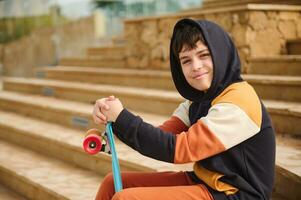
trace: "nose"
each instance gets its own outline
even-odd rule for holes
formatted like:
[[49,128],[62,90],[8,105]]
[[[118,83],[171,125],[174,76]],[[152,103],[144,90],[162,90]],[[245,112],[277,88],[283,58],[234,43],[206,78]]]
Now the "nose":
[[203,63],[200,59],[196,58],[194,58],[192,64],[192,70],[196,70],[196,71],[203,67]]

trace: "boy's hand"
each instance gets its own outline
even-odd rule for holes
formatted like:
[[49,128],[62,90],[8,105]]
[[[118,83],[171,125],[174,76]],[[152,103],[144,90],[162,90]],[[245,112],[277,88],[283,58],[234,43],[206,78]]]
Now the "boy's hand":
[[108,101],[112,101],[116,99],[115,98],[114,96],[108,96],[110,97],[99,99],[98,99],[95,103],[92,115],[93,117],[94,122],[99,125],[101,124],[105,124],[109,121],[108,120],[106,116],[103,112],[110,109],[110,107],[107,103]]
[[108,96],[110,97],[99,99],[95,102],[95,103],[92,115],[93,117],[94,122],[99,125],[104,124],[105,124],[109,121],[115,122],[118,116],[123,109],[123,106],[119,99],[117,99],[113,96]]
[[107,118],[107,121],[115,122],[117,118],[123,109],[123,106],[121,102],[118,98],[114,98],[116,99],[108,101],[105,103],[111,108],[108,110],[104,110],[103,113]]

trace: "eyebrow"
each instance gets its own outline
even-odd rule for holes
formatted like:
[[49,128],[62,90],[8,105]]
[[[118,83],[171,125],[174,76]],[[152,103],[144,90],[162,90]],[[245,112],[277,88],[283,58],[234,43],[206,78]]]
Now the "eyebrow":
[[[206,48],[206,49],[199,50],[199,51],[195,53],[198,54],[205,52],[210,50]],[[188,56],[180,56],[179,58],[180,60],[186,58],[188,58]]]

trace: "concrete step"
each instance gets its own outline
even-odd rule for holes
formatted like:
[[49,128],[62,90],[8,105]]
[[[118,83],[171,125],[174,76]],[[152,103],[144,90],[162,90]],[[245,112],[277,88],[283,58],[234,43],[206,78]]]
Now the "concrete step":
[[95,196],[98,188],[103,176],[85,169],[68,164],[54,158],[49,157],[0,139],[1,152],[0,157],[0,181],[8,187],[12,188],[23,196],[29,199],[34,200],[48,199],[55,200],[66,200],[70,199],[75,200],[93,199]]
[[[4,89],[12,91],[16,91],[25,93],[46,95],[61,98],[86,102],[92,102],[101,97],[113,94],[119,97],[126,107],[133,110],[158,114],[170,115],[182,100],[182,99],[176,92],[159,90],[144,89],[127,87],[104,85],[99,85],[83,83],[69,82],[47,80],[12,78],[4,80]],[[277,131],[283,133],[289,132],[295,134],[300,134],[301,127],[299,122],[300,118],[300,104],[291,102],[270,100],[266,100],[265,102],[274,121]],[[293,122],[292,124],[288,123],[286,117],[290,118]],[[11,86],[10,83],[14,83]],[[10,82],[5,80],[10,80]],[[152,106],[145,106],[150,105]]]
[[293,55],[301,55],[301,39],[297,39],[293,40],[288,40],[286,44],[287,48],[288,54]]
[[6,187],[7,186],[0,185],[0,199],[3,200],[27,200],[27,199],[21,196],[12,190]]
[[292,102],[281,101],[271,100],[262,100],[265,105],[272,119],[273,123],[273,125],[277,133],[290,134],[288,135],[300,136],[301,130],[301,124],[300,126],[301,118],[301,105],[300,103]]
[[150,70],[128,69],[100,68],[92,67],[71,67],[59,66],[57,67],[44,67],[36,69],[36,77],[39,78],[52,79],[59,80],[74,81],[90,83],[105,84],[109,84],[136,87],[150,88],[154,89],[175,90],[175,87],[172,80],[170,71],[156,70]]
[[301,142],[300,138],[289,137],[284,135],[278,135],[276,138],[276,146],[277,144],[276,153],[276,174],[274,188],[274,193],[280,194],[288,199],[301,199],[301,190],[300,192],[301,184]]
[[[96,156],[89,156],[82,151],[81,144],[83,137],[83,132],[31,118],[26,117],[13,113],[0,111],[0,141],[8,141],[17,145],[33,150],[51,157],[54,157],[67,162],[94,172],[101,175],[110,172],[110,160],[106,154],[100,154]],[[301,163],[294,162],[300,159],[300,140],[295,138],[280,135],[276,137],[277,142],[276,175],[275,193],[280,194],[286,194],[287,197],[294,195],[295,197],[300,195],[299,191],[301,170]],[[192,170],[191,164],[185,165],[174,165],[158,161],[142,156],[117,140],[116,147],[122,170],[146,171],[165,171]],[[286,190],[287,185],[292,185],[295,187],[290,187],[290,192],[288,195]],[[30,126],[25,126],[25,124],[30,124]]]
[[[35,95],[24,94],[12,92],[2,91],[0,94],[0,109],[5,111],[9,111],[16,112],[20,114],[32,117],[62,125],[74,128],[77,128],[83,131],[87,130],[89,128],[96,128],[92,120],[92,115],[93,105],[85,103],[83,103],[67,100],[58,99],[51,97],[47,97]],[[158,125],[167,118],[163,116],[140,112],[133,112],[140,116],[143,116],[146,121],[154,125]]]
[[249,58],[248,61],[249,63],[247,68],[246,71],[247,74],[259,74],[272,75],[297,76],[301,76],[301,55],[278,55],[280,56],[266,57],[257,57]]
[[71,58],[71,57],[69,58],[62,58],[59,63],[60,65],[69,66],[73,66],[92,67],[109,67],[118,68],[122,68],[125,66],[125,62],[123,59],[123,58],[116,59],[98,58],[81,58],[75,57]]
[[[104,86],[98,85],[92,86],[88,84],[82,84],[68,82],[63,84],[57,81],[44,81],[38,80],[30,81],[30,79],[26,79],[29,84],[25,84],[21,80],[19,85],[14,85],[14,87],[9,87],[5,88],[15,91],[22,92],[22,94],[13,92],[4,91],[0,93],[0,108],[7,110],[11,110],[31,115],[73,127],[83,128],[92,127],[91,119],[92,105],[86,103],[74,102],[74,100],[89,102],[94,101],[101,97],[113,94],[120,98],[124,105],[131,110],[150,113],[166,115],[170,115],[183,99],[176,92],[140,89],[119,87],[113,86]],[[271,100],[263,100],[273,120],[275,128],[279,133],[285,133],[295,135],[300,135],[301,125],[300,121],[301,117],[301,103]],[[30,94],[52,95],[52,97],[45,97]],[[61,100],[53,97],[68,99],[72,99],[73,101]],[[43,112],[36,112],[36,110],[43,110]],[[105,94],[105,90],[110,91]],[[60,117],[56,116],[63,115]]]
[[271,199],[269,200],[291,200],[287,198],[280,194],[274,192],[272,195]]
[[178,105],[184,99],[176,92],[172,91],[148,89],[129,87],[110,85],[104,85],[75,82],[36,79],[18,78],[4,78],[3,87],[5,90],[21,92],[33,94],[38,94],[60,98],[79,101],[83,102],[94,103],[95,100],[104,96],[108,96],[113,94],[119,97],[125,106],[131,109],[151,113],[169,115],[176,109]]
[[105,47],[91,47],[87,49],[87,56],[90,57],[96,57],[104,59],[104,58],[111,59],[124,59],[125,57],[125,47],[123,46],[107,46]]
[[34,95],[28,95],[17,93],[2,91],[0,93],[0,109],[5,111],[9,111],[16,112],[23,115],[28,116],[34,117],[42,120],[51,122],[78,129],[85,130],[88,128],[93,128],[95,127],[92,121],[91,112],[92,114],[93,105],[71,101],[61,100],[49,97],[45,97]]
[[265,75],[253,75],[249,74],[247,75],[243,75],[244,80],[248,81],[255,89],[259,96],[263,99],[269,99],[287,101],[301,102],[301,76],[287,76]]
[[[115,69],[109,68],[105,69],[95,68],[71,67],[45,67],[37,70],[35,75],[39,78],[58,80],[84,82],[102,84],[110,84],[126,86],[168,90],[176,91],[174,84],[173,84],[170,72],[158,70],[146,70],[124,69]],[[244,74],[243,78],[253,86],[261,98],[266,99],[270,99],[290,101],[301,101],[301,77],[293,76],[260,75]]]
[[114,46],[118,46],[123,45],[124,46],[125,45],[127,41],[123,35],[119,35],[117,36],[113,36],[111,39],[112,43]]
[[[82,143],[85,133],[85,131],[78,130],[28,117],[23,116],[10,112],[0,111],[1,116],[0,121],[0,138],[2,139],[36,151],[59,159],[81,167],[101,174],[105,174],[111,171],[111,157],[107,154],[102,153],[94,156],[91,156],[83,152],[82,147]],[[125,171],[150,171],[183,170],[191,170],[192,168],[191,164],[187,165],[175,165],[155,160],[144,156],[133,150],[121,142],[116,137],[116,147],[121,169]],[[103,125],[98,129],[103,130]],[[24,126],[24,124],[30,124],[30,126]],[[157,120],[154,117],[152,121]]]
[[[132,70],[124,69],[120,70],[112,69],[101,69],[89,68],[86,70],[80,67],[63,67],[54,68],[46,67],[38,70],[36,73],[37,77],[46,79],[74,81],[95,83],[102,84],[110,84],[128,86],[149,88],[169,90],[176,91],[170,76],[169,72],[163,71],[156,71]],[[258,75],[244,74],[243,78],[253,86],[262,99],[269,99],[300,102],[301,100],[301,77],[294,76]]]

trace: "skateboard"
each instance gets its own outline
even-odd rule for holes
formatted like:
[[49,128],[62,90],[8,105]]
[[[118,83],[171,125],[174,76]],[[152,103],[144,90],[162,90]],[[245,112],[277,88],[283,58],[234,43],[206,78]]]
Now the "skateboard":
[[114,184],[115,192],[121,191],[122,189],[122,184],[118,159],[115,147],[115,145],[112,128],[112,124],[110,121],[106,126],[106,131],[103,133],[96,129],[92,129],[88,130],[83,142],[83,148],[85,152],[91,155],[92,155],[96,154],[100,152],[104,152],[112,155],[112,169]]

